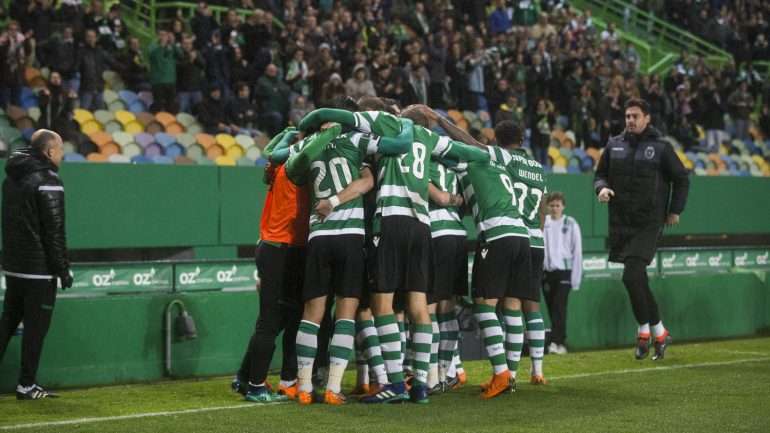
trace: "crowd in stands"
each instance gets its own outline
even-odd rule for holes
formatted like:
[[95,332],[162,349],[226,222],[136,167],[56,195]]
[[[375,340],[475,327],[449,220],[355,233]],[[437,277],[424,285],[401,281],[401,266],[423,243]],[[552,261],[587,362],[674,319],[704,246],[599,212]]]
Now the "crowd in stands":
[[[337,97],[372,95],[394,99],[402,106],[420,102],[442,110],[453,109],[472,114],[471,133],[486,140],[481,130],[507,118],[525,124],[529,131],[528,142],[536,158],[547,163],[547,149],[555,136],[572,147],[600,148],[624,127],[624,101],[639,96],[650,102],[654,125],[679,141],[686,149],[717,148],[723,136],[709,132],[726,130],[732,136],[747,140],[751,134],[770,136],[770,112],[764,79],[743,61],[714,70],[701,58],[684,55],[666,76],[651,76],[640,73],[641,56],[634,47],[621,39],[612,25],[602,31],[594,24],[590,11],[581,15],[561,1],[377,0],[250,0],[219,2],[227,6],[254,10],[244,19],[232,8],[217,22],[208,3],[199,2],[192,20],[172,14],[149,46],[141,46],[139,40],[129,34],[117,3],[106,11],[99,0],[82,5],[80,0],[64,0],[55,8],[50,0],[14,0],[8,14],[12,20],[0,36],[0,104],[17,101],[25,64],[49,68],[59,73],[44,93],[52,102],[49,118],[72,104],[76,95],[80,106],[92,110],[102,107],[103,70],[116,70],[131,91],[152,90],[154,102],[151,111],[193,112],[208,133],[256,133],[257,129],[270,135]],[[669,10],[671,20],[692,27],[693,12],[706,11],[706,18],[726,19],[726,25],[765,57],[767,2],[747,0],[738,2],[682,0]],[[644,7],[654,8],[665,2],[646,1]],[[692,3],[710,3],[712,8],[696,7]]]
[[767,43],[770,39],[770,2],[761,0],[632,0],[636,5],[714,44],[731,53],[739,65],[745,62],[770,60],[770,48]]

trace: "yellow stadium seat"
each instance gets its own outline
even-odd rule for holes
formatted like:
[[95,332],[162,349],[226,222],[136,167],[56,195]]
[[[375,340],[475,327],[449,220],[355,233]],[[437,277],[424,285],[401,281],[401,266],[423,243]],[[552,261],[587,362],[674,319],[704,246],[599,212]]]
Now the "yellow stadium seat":
[[234,166],[236,165],[236,161],[232,158],[228,156],[220,156],[215,159],[215,161],[216,165],[221,166]]
[[235,140],[233,136],[229,134],[220,133],[215,136],[216,142],[221,145],[224,149],[228,149],[229,148],[235,144]]
[[78,108],[74,110],[73,118],[81,125],[89,121],[94,119],[93,113],[87,110]]
[[226,155],[236,161],[245,155],[245,150],[239,145],[235,144],[226,149]]
[[143,132],[143,128],[144,129],[140,123],[136,121],[134,121],[127,123],[124,127],[125,131],[132,134],[135,134]]
[[561,155],[558,149],[552,146],[548,148],[547,153],[553,160],[555,160],[561,156]]
[[93,120],[89,120],[81,124],[81,132],[86,135],[90,135],[95,132],[102,131],[102,126],[97,121]]
[[120,110],[115,113],[115,117],[121,124],[125,126],[130,123],[136,121],[136,118],[134,114],[129,111],[124,110]]

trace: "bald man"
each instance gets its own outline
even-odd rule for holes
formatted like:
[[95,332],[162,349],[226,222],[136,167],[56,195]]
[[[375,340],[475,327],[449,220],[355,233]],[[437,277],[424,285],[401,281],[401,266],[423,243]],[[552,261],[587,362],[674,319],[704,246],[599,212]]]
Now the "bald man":
[[56,396],[35,383],[44,340],[50,325],[59,280],[63,290],[72,286],[66,244],[64,202],[64,187],[57,173],[63,157],[62,138],[50,130],[41,129],[32,134],[30,146],[13,151],[5,166],[6,177],[3,183],[2,208],[2,267],[7,287],[0,324],[0,360],[4,354],[10,339],[20,322],[24,320],[24,331],[22,343],[21,368],[16,393],[18,400],[34,400]]

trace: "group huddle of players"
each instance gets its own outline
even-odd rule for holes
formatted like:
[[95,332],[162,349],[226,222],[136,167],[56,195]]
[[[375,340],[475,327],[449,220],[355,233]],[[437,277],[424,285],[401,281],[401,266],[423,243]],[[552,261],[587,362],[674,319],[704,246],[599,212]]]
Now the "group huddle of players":
[[[546,189],[542,166],[521,149],[522,129],[509,120],[495,126],[496,146],[484,145],[428,107],[419,104],[400,111],[375,97],[366,97],[339,108],[322,108],[309,113],[298,126],[279,133],[264,151],[273,166],[282,164],[290,182],[307,186],[310,196],[310,219],[302,300],[305,307],[296,337],[297,383],[284,393],[302,405],[318,401],[337,406],[348,401],[341,389],[342,377],[355,350],[359,362],[358,385],[353,392],[364,403],[428,402],[430,394],[454,389],[466,381],[458,355],[459,326],[456,313],[456,299],[468,295],[468,271],[467,234],[461,218],[466,212],[473,215],[478,236],[470,290],[474,313],[492,369],[491,379],[481,386],[481,397],[487,400],[515,389],[517,371],[526,334],[532,362],[530,383],[545,384],[542,368],[545,337],[544,324],[539,308],[544,252],[541,205]],[[325,391],[313,389],[313,366],[319,352],[319,330],[334,296],[334,322],[328,346],[328,378]],[[436,125],[449,136],[432,132]]]

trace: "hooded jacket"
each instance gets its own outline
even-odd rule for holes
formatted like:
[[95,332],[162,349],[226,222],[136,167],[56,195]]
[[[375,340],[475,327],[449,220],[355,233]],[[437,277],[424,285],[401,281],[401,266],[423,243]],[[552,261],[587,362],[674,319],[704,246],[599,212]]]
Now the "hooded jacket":
[[649,125],[640,135],[626,133],[610,138],[597,166],[594,187],[597,194],[605,187],[612,189],[614,194],[609,203],[609,229],[610,261],[624,262],[626,257],[635,256],[651,261],[667,214],[680,214],[684,211],[689,189],[688,173],[669,142],[663,140],[660,131]]
[[2,265],[4,274],[20,278],[33,279],[49,279],[69,275],[69,262],[67,253],[65,227],[64,188],[57,172],[58,168],[42,156],[34,155],[32,149],[25,148],[14,151],[5,165],[6,177],[3,183],[2,198]]

